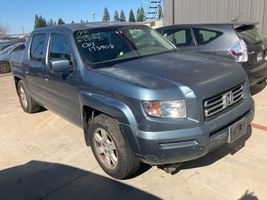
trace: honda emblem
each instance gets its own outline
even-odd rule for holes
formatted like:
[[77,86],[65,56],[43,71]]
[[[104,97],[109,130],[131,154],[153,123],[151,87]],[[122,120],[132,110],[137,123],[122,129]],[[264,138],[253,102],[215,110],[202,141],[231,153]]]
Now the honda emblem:
[[233,105],[233,96],[232,92],[229,92],[225,94],[224,97],[224,106],[227,107],[231,105],[232,103]]

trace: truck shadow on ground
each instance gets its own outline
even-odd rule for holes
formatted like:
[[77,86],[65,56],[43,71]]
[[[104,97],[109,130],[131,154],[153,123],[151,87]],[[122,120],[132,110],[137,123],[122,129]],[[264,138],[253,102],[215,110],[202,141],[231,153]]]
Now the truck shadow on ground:
[[83,200],[94,199],[92,200],[101,199],[150,199],[157,200],[159,198],[150,194],[133,187],[109,178],[104,177],[93,173],[69,166],[58,164],[39,161],[32,161],[23,165],[14,167],[0,171],[0,200],[37,200],[46,199],[44,200],[62,199],[66,200],[71,199]]
[[253,193],[255,192],[250,192],[247,190],[243,196],[239,199],[237,200],[259,200],[258,197]]
[[225,144],[218,148],[212,151],[203,157],[202,157],[198,159],[186,162],[181,165],[181,166],[175,173],[179,172],[180,170],[184,170],[193,168],[197,168],[207,166],[212,164],[226,156],[230,154],[233,155],[242,148],[244,147],[246,142],[251,136],[252,131],[251,126],[248,126],[247,133],[242,137],[236,141],[232,144]]

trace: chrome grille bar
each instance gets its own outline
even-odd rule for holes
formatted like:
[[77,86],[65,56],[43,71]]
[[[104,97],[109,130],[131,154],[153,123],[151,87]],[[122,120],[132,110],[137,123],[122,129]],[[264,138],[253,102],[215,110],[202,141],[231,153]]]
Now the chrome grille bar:
[[240,85],[230,90],[223,93],[224,94],[217,95],[208,99],[204,101],[204,111],[205,117],[210,117],[220,112],[234,104],[243,99],[243,85]]

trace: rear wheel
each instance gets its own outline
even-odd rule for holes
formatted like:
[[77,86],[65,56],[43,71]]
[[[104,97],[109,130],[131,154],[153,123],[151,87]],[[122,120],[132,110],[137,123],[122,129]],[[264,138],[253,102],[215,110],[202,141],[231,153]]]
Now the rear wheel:
[[0,73],[2,74],[11,72],[11,68],[9,63],[0,63]]
[[135,173],[139,169],[140,165],[140,161],[133,154],[130,150],[128,145],[125,140],[122,134],[120,129],[119,124],[116,120],[108,116],[102,114],[97,116],[91,121],[89,129],[91,138],[91,147],[94,154],[99,164],[106,173],[115,178],[124,179]]
[[20,80],[17,85],[17,89],[20,102],[21,106],[25,112],[30,113],[34,113],[39,111],[40,109],[40,105],[32,99],[25,87],[23,82]]

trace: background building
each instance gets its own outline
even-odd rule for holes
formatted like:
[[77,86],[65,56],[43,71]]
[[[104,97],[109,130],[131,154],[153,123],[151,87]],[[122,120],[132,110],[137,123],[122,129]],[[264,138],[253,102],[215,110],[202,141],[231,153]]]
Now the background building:
[[258,28],[263,31],[266,36],[267,34],[267,0],[163,0],[164,20],[164,25],[178,24],[187,23],[220,23],[231,22],[231,20],[237,19],[237,21],[246,22],[259,22]]

